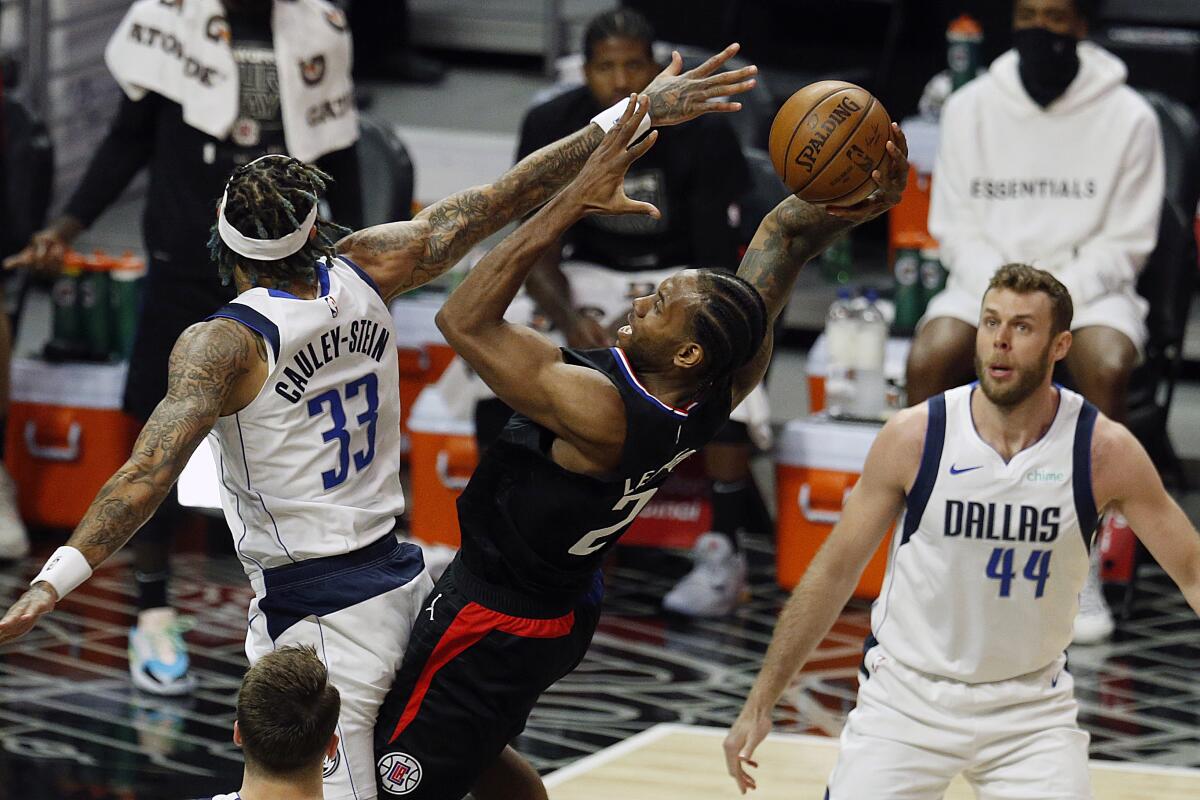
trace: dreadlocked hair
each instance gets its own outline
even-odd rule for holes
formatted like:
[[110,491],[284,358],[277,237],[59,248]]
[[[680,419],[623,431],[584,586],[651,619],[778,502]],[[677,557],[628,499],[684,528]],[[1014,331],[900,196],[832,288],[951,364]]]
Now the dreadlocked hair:
[[[224,214],[229,223],[245,236],[258,239],[277,239],[295,231],[334,179],[318,168],[289,157],[258,159],[235,169],[227,185]],[[222,284],[230,284],[235,267],[240,264],[251,282],[257,283],[261,275],[280,283],[311,281],[315,279],[315,263],[321,257],[332,258],[336,242],[350,233],[349,229],[318,217],[315,223],[316,235],[308,240],[299,251],[283,259],[266,261],[247,258],[231,250],[221,238],[216,224],[212,225],[209,242],[210,255],[217,264]]]
[[727,271],[714,269],[699,270],[699,286],[704,298],[693,318],[693,336],[704,351],[701,382],[705,387],[710,386],[744,366],[758,353],[765,336],[767,325],[767,311],[764,301],[756,289],[745,280]]
[[647,19],[637,11],[626,8],[618,8],[598,15],[589,22],[585,30],[583,42],[583,53],[586,62],[591,60],[599,43],[609,38],[628,39],[644,43],[648,55],[653,60],[652,48],[655,37],[655,31]]

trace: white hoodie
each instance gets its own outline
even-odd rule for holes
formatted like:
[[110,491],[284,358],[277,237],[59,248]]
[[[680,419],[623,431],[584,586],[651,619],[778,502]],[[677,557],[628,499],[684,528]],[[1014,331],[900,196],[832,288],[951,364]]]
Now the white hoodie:
[[940,243],[941,257],[949,273],[948,285],[981,300],[994,270],[1008,262],[1025,262],[1054,273],[1067,287],[1077,308],[1113,292],[1134,295],[1137,276],[1155,245],[1164,189],[1163,149],[1157,117],[1147,102],[1125,84],[1127,69],[1120,59],[1090,42],[1079,43],[1080,70],[1064,94],[1043,110],[1028,96],[1019,77],[1016,51],[998,56],[987,72],[948,98],[942,115],[940,144],[934,175],[928,230]]

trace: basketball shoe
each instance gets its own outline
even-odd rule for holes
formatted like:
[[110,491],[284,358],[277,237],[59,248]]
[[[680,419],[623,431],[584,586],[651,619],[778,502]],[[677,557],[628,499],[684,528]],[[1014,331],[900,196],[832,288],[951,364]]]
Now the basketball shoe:
[[663,608],[668,611],[694,617],[719,617],[728,615],[748,592],[746,558],[743,552],[734,552],[732,543],[726,534],[710,531],[699,536],[693,547],[693,567],[663,599]]
[[1101,558],[1101,544],[1099,540],[1109,526],[1115,524],[1114,515],[1110,514],[1104,518],[1099,535],[1091,548],[1089,560],[1089,569],[1084,587],[1079,596],[1080,604],[1074,623],[1072,643],[1079,645],[1097,644],[1106,640],[1111,636],[1115,628],[1113,617],[1104,597],[1100,576]]
[[130,630],[128,647],[130,671],[134,686],[151,694],[171,696],[186,694],[194,688],[194,678],[189,672],[189,660],[182,634],[191,627],[188,622],[179,618],[175,610],[169,607],[146,609],[139,613],[136,625]]

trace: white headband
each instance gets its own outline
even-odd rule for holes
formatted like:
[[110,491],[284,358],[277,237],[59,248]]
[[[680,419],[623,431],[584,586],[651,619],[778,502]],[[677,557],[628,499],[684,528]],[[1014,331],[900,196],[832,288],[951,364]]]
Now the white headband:
[[[264,261],[280,260],[294,254],[303,248],[308,239],[316,220],[318,203],[314,201],[312,208],[297,230],[277,239],[258,239],[247,237],[230,224],[225,215],[228,185],[223,193],[218,216],[218,230],[221,240],[234,252],[248,258]],[[274,154],[269,154],[254,161],[276,157],[287,157]]]

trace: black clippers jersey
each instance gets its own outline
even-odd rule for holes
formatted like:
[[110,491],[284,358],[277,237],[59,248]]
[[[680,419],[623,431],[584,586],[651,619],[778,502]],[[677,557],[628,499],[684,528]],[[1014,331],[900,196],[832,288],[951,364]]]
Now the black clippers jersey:
[[549,453],[555,434],[518,413],[513,415],[498,441],[486,452],[458,502],[464,566],[485,581],[521,591],[563,597],[585,593],[605,552],[615,543],[679,463],[706,445],[730,417],[732,396],[730,382],[723,382],[685,409],[675,409],[657,400],[642,387],[620,348],[581,351],[563,349],[565,362],[602,371],[620,392],[626,412],[626,435],[620,465],[610,478],[599,479],[567,471],[553,462]]

